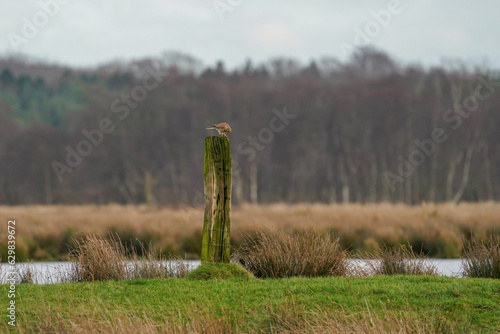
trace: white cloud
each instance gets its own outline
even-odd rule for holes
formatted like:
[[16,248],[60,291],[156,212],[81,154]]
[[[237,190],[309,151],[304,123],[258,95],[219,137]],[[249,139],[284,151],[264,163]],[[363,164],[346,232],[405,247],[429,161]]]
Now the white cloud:
[[273,47],[280,47],[293,48],[297,47],[301,45],[300,39],[296,33],[291,29],[284,25],[278,22],[271,22],[260,26],[256,29],[252,35],[253,39],[258,43],[266,47],[272,46]]

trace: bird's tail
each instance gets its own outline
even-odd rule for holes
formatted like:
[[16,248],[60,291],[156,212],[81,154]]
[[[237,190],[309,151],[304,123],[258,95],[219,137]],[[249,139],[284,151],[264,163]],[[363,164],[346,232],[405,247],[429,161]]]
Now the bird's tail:
[[205,129],[217,129],[215,128],[216,124],[209,124],[211,123],[207,124],[211,127],[207,128]]

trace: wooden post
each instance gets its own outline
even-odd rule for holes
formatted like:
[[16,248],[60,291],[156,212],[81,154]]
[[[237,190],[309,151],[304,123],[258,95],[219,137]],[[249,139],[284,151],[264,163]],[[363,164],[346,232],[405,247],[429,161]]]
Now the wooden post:
[[205,203],[204,220],[201,255],[201,261],[218,262],[223,262],[228,263],[230,260],[230,223],[231,189],[232,161],[229,140],[227,137],[221,137],[214,136],[205,138],[204,182]]

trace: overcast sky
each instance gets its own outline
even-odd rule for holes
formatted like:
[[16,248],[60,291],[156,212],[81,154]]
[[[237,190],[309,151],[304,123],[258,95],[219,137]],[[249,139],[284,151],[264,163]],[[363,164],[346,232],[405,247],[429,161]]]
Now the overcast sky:
[[[451,59],[460,59],[470,64],[500,68],[500,1],[492,0],[477,1],[449,0],[390,1],[334,0],[219,0],[151,0],[147,1],[127,0],[86,1],[81,0],[1,0],[0,5],[0,55],[8,55],[16,52],[67,65],[91,66],[117,59],[126,60],[150,56],[159,56],[165,51],[178,51],[189,54],[199,59],[206,65],[213,65],[219,58],[230,68],[242,65],[248,58],[257,63],[276,57],[294,58],[303,63],[326,56],[332,56],[344,61],[350,54],[350,46],[356,47],[368,43],[386,52],[400,63],[440,64]],[[47,3],[45,13],[42,4]]]

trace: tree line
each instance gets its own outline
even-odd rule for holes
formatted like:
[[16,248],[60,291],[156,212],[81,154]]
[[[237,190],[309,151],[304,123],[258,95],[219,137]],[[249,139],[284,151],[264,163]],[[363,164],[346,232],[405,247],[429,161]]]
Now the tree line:
[[203,167],[204,137],[217,134],[206,129],[207,123],[228,122],[234,131],[229,135],[233,154],[233,203],[308,202],[400,202],[404,203],[478,201],[498,200],[500,195],[500,79],[497,71],[489,68],[470,68],[458,62],[427,68],[417,65],[400,65],[379,49],[362,49],[345,62],[326,57],[304,65],[289,58],[277,58],[261,64],[246,63],[238,69],[228,70],[221,61],[212,67],[204,67],[193,57],[177,54],[125,63],[109,63],[93,69],[77,69],[34,62],[28,59],[5,58],[0,60],[0,204],[155,203],[162,205],[203,205]]

